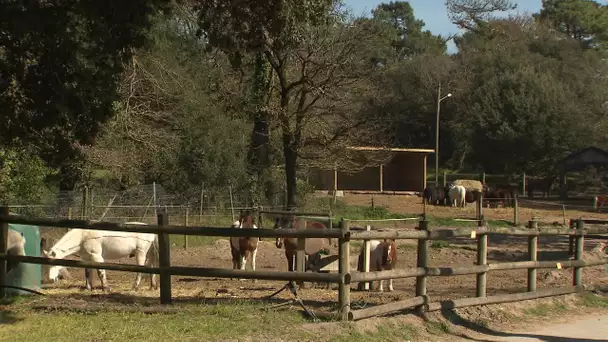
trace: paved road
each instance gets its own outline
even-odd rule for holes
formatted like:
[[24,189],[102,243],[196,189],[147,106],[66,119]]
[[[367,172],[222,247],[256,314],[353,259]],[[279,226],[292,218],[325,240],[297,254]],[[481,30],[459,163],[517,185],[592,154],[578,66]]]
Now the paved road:
[[585,342],[608,341],[608,315],[601,315],[599,316],[594,316],[573,320],[568,323],[551,325],[530,329],[524,332],[517,332],[499,333],[500,336],[485,335],[481,340],[494,341],[536,341],[557,342],[576,341]]

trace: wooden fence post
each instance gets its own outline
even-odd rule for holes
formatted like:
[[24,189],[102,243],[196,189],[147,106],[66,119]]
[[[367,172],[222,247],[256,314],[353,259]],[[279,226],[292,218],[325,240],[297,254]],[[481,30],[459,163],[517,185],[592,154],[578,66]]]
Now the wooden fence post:
[[[538,246],[538,236],[529,236],[528,243],[528,248],[529,260],[534,262],[538,261],[538,254],[537,250]],[[532,292],[536,291],[537,269],[535,268],[529,268],[528,271],[527,292]],[[528,228],[536,230],[538,229],[538,222],[534,220],[530,220],[528,224]]]
[[526,192],[526,174],[524,171],[522,178],[522,196],[525,196]]
[[[187,208],[185,209],[184,222],[184,226],[187,227],[188,227],[189,223],[189,208]],[[184,235],[184,249],[187,249],[188,247],[188,235]]]
[[346,276],[350,271],[350,240],[348,236],[349,230],[348,220],[347,222],[342,218],[340,225],[341,231],[344,237],[339,239],[339,271],[341,278],[339,285],[339,303],[341,315],[341,319],[344,321],[348,320],[350,309],[350,282],[347,282]]
[[[363,272],[370,272],[370,256],[371,252],[370,250],[371,244],[371,240],[363,240],[363,243],[361,253],[363,253]],[[366,290],[364,291],[370,290],[370,282],[360,282],[358,285],[358,290]],[[370,225],[366,225],[366,231],[371,231],[371,227]]]
[[480,194],[480,195],[476,203],[476,219],[478,220],[482,220],[483,214],[483,194]]
[[67,216],[67,218],[71,220],[72,218],[72,207],[68,207]]
[[[487,252],[488,236],[486,233],[478,234],[477,249],[477,265],[487,265]],[[485,297],[486,295],[487,272],[477,274],[477,280],[476,285],[477,293],[477,297]],[[482,227],[484,224],[483,218],[482,220],[478,221],[478,226]]]
[[514,224],[515,228],[517,226],[519,221],[518,220],[518,195],[516,194],[515,193],[513,198],[514,212]]
[[[428,265],[428,239],[419,239],[417,249],[417,268],[426,268]],[[426,296],[427,292],[426,283],[426,276],[417,276],[416,279],[416,297],[422,296]],[[419,222],[419,229],[422,231],[428,231],[428,221],[425,219]],[[425,305],[417,307],[417,311],[420,315],[424,313]],[[427,300],[425,299],[424,303],[427,304]]]
[[[7,250],[8,240],[8,222],[0,222],[0,253],[6,254]],[[0,299],[5,297],[7,294],[6,289],[3,285],[7,285],[7,279],[6,275],[7,269],[7,260],[0,260],[0,285],[2,285],[0,288]],[[3,206],[0,213],[5,216],[9,216],[9,209],[7,206]]]
[[[172,300],[171,287],[171,274],[169,269],[171,264],[170,260],[171,256],[170,257],[171,252],[170,235],[166,233],[158,233],[159,251],[160,283],[160,300],[161,304],[171,304]],[[157,213],[157,222],[159,226],[168,226],[169,221],[169,217],[165,209],[164,211]]]
[[[575,248],[575,260],[579,261],[583,260],[584,244],[584,221],[579,218],[576,225]],[[573,286],[580,286],[582,283],[582,267],[574,267],[573,274]]]
[[481,176],[481,182],[482,184],[486,184],[486,174],[484,171]]
[[[306,238],[297,238],[296,265],[296,272],[306,272],[306,255],[305,251],[306,243]],[[295,229],[301,230],[306,228],[307,220],[298,221],[298,225]],[[304,281],[297,281],[297,285],[304,288]]]
[[[574,244],[575,240],[573,236],[574,235],[569,235],[568,238],[568,254],[569,256],[573,256],[574,252]],[[569,227],[570,229],[574,229],[574,223],[572,219],[571,219],[569,223]]]

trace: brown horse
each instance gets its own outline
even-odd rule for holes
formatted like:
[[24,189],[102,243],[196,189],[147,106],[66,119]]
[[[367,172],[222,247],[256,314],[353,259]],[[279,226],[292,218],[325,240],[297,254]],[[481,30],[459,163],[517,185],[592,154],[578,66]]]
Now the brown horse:
[[[397,245],[394,239],[384,239],[383,241],[375,240],[370,240],[370,272],[394,269],[397,264]],[[358,259],[357,269],[360,273],[364,271],[364,256],[365,252],[363,247]],[[393,291],[393,280],[389,278],[389,291]],[[384,280],[379,280],[379,291],[382,292]],[[363,281],[359,286],[360,291],[362,289]]]
[[[295,257],[297,250],[297,238],[282,238],[278,237],[275,242],[276,248],[282,248],[284,245],[288,266],[288,271],[294,271],[295,267]],[[307,239],[305,251],[306,259],[308,259],[308,256],[316,254],[323,250],[327,250],[332,241],[331,239],[315,238]],[[274,229],[295,229],[298,221],[295,216],[284,216],[282,217],[277,217],[275,222]],[[306,228],[312,228],[323,229],[327,227],[319,222],[314,222],[306,221]]]
[[[255,272],[256,264],[256,257],[259,238],[255,237],[230,237],[230,244],[232,257],[233,269],[237,269],[245,270],[247,259],[251,258],[251,267]],[[233,228],[242,229],[257,229],[254,217],[248,210],[245,213],[241,212],[239,220],[234,222],[232,226]]]

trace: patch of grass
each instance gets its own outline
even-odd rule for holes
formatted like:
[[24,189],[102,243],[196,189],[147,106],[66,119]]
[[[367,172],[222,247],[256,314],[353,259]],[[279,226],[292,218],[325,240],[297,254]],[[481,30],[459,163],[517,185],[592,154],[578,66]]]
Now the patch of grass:
[[368,332],[362,333],[354,330],[352,326],[347,327],[348,333],[333,337],[329,341],[336,342],[357,342],[380,341],[412,341],[417,334],[415,326],[403,323],[387,324],[389,323],[377,326],[377,330],[374,332]]
[[[226,237],[204,236],[193,236],[191,235],[187,237],[188,241],[188,245],[189,247],[213,245],[217,240],[222,239],[227,239]],[[170,236],[171,244],[175,246],[184,246],[184,235],[175,235],[173,234]]]
[[387,208],[380,206],[373,207],[369,206],[348,205],[343,201],[337,200],[335,204],[332,204],[333,200],[329,197],[321,197],[319,198],[311,198],[305,205],[304,210],[308,212],[327,213],[331,210],[333,216],[337,218],[343,217],[355,220],[364,220],[368,219],[372,220],[385,219],[397,219],[418,216],[414,214],[403,214],[391,213]]
[[568,309],[566,305],[562,303],[558,303],[548,304],[543,303],[530,308],[525,309],[524,312],[526,315],[533,316],[544,316],[548,315],[552,313],[559,313],[564,312]]
[[[456,220],[452,218],[440,217],[435,217],[427,215],[427,219],[430,227],[439,227],[443,226],[454,227],[475,227],[478,223],[475,221],[462,221]],[[512,227],[512,223],[502,220],[488,220],[487,223],[490,227],[505,228]]]
[[258,341],[266,340],[268,336],[288,336],[294,340],[310,339],[311,334],[302,329],[294,328],[306,321],[299,312],[269,310],[265,312],[260,310],[263,305],[240,301],[228,303],[190,307],[174,314],[153,314],[108,312],[96,314],[68,313],[43,313],[31,311],[27,309],[16,309],[9,313],[16,318],[13,324],[4,325],[0,332],[0,340],[30,341],[39,340],[42,335],[45,341],[88,341],[92,340],[131,341],[143,340],[150,341],[191,340],[207,341],[248,337]]
[[586,292],[581,294],[581,300],[583,305],[588,307],[599,308],[608,308],[608,297],[604,297],[593,293]]
[[445,322],[426,321],[425,323],[425,327],[427,331],[428,332],[435,335],[440,335],[447,334],[451,333],[451,328],[449,324]]
[[448,241],[440,240],[436,240],[431,243],[431,248],[447,248],[451,247],[450,243]]

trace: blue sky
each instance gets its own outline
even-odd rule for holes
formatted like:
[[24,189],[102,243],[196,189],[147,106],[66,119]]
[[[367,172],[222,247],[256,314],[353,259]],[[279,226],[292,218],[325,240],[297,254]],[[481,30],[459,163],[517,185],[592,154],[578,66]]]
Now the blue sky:
[[[423,20],[426,24],[425,28],[436,34],[440,34],[443,36],[459,33],[459,29],[449,21],[444,0],[410,0],[409,2],[413,9],[416,17]],[[355,15],[369,15],[376,6],[381,3],[388,3],[390,0],[383,1],[379,0],[344,0],[347,6],[351,8]],[[542,0],[516,0],[517,8],[513,13],[534,13],[539,11],[542,4]],[[457,50],[451,40],[448,44],[448,52],[452,53]]]

